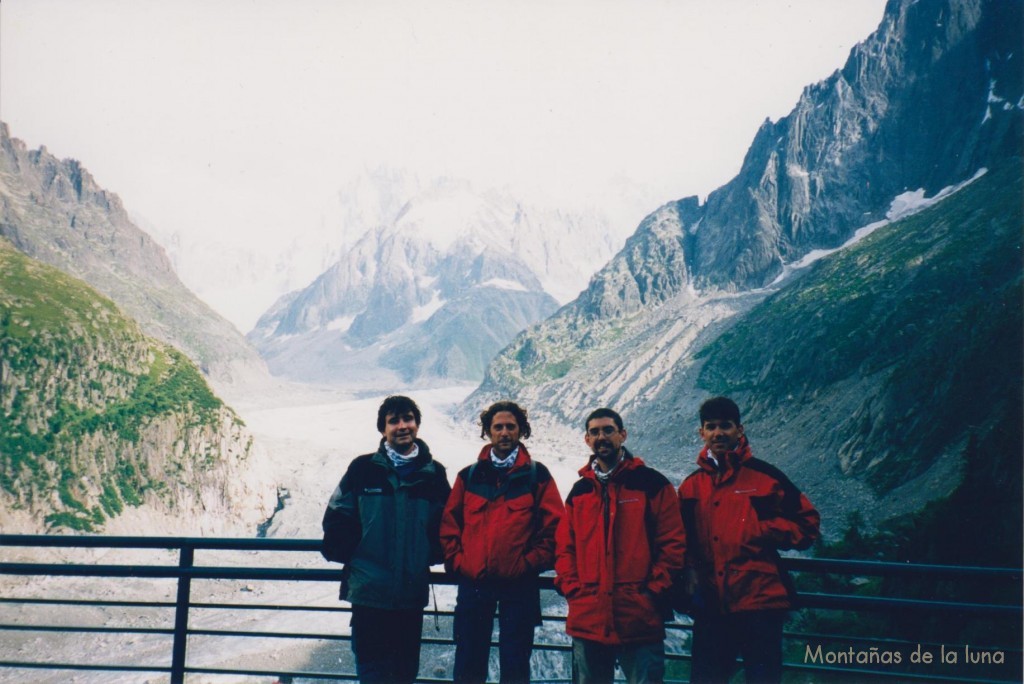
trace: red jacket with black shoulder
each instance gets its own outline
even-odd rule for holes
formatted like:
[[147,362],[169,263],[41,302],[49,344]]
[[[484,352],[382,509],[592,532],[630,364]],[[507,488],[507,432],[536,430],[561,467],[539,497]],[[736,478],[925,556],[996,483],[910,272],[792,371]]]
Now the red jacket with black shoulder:
[[698,469],[684,480],[678,490],[679,502],[688,537],[687,565],[697,569],[702,597],[721,613],[771,609],[788,609],[792,606],[789,578],[779,567],[779,550],[808,549],[819,536],[820,516],[807,498],[778,468],[753,457],[746,437],[742,437],[736,449],[726,454],[717,467],[705,447],[698,456]]
[[555,531],[564,511],[562,500],[548,469],[541,463],[533,461],[525,446],[521,443],[516,461],[508,471],[494,467],[489,457],[491,446],[482,447],[475,467],[467,466],[458,473],[442,517],[440,536],[447,570],[472,579],[513,579],[551,569],[554,563]]
[[569,607],[566,630],[569,635],[609,645],[644,643],[663,639],[669,588],[674,574],[683,567],[686,539],[674,487],[663,475],[626,451],[622,462],[606,483],[600,482],[590,464],[579,471],[582,478],[575,483],[566,501],[566,515],[558,530],[555,586],[566,597]]

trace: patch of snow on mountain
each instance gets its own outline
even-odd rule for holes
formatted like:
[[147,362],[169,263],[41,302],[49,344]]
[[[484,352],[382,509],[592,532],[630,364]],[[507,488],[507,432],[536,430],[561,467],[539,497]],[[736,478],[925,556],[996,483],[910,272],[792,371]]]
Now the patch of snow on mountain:
[[797,165],[793,164],[788,164],[786,167],[786,171],[788,176],[796,178],[809,178],[809,173],[805,169]]
[[528,292],[527,288],[518,282],[505,279],[493,278],[481,283],[481,287],[488,287],[505,290],[515,291]]
[[428,320],[433,314],[443,307],[446,301],[441,298],[440,292],[435,291],[430,302],[424,305],[416,307],[413,310],[409,322],[416,323]]
[[857,243],[878,229],[898,220],[908,217],[934,205],[986,174],[987,168],[981,168],[971,178],[956,185],[944,188],[930,198],[925,197],[923,189],[902,193],[893,199],[886,214],[886,219],[868,224],[856,230],[851,238],[838,248],[812,250],[797,261],[784,265],[783,271],[768,287],[776,286],[790,276],[793,272],[807,267],[822,258]]
[[1005,102],[1004,98],[995,95],[995,91],[997,82],[995,79],[991,79],[989,85],[989,89],[987,99],[987,103],[996,103]]
[[329,330],[344,332],[350,328],[355,318],[354,316],[341,316],[330,321],[325,327]]

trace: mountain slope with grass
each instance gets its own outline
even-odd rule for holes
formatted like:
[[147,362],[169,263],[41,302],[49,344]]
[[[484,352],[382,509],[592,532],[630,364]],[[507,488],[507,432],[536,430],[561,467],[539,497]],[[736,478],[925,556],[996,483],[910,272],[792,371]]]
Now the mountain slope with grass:
[[1016,159],[988,172],[929,209],[879,229],[860,242],[820,261],[811,271],[756,306],[694,355],[688,369],[691,382],[675,384],[651,399],[637,419],[647,452],[676,455],[684,442],[684,462],[669,458],[654,459],[669,470],[688,472],[698,446],[695,437],[682,437],[671,420],[680,406],[693,406],[703,395],[730,394],[745,408],[744,422],[756,453],[780,466],[813,497],[838,534],[848,515],[856,511],[869,524],[921,510],[929,501],[950,495],[971,471],[983,466],[991,489],[985,508],[962,511],[981,525],[993,517],[1019,524],[1021,468],[1024,365],[1021,228],[1024,224],[1021,161]]
[[277,499],[273,483],[262,473],[261,460],[244,425],[213,393],[196,367],[182,352],[142,334],[138,325],[87,284],[18,252],[9,242],[0,237],[0,479],[0,525],[5,532],[67,530],[92,532],[135,529],[132,525],[145,518],[147,531],[177,531],[191,534],[255,531],[258,523],[270,516]]

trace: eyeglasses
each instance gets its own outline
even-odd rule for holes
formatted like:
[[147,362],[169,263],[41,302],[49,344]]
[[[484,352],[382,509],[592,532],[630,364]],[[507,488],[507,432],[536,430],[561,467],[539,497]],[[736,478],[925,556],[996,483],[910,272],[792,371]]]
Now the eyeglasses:
[[597,437],[602,435],[609,436],[619,431],[617,427],[610,425],[605,425],[607,426],[588,428],[587,433],[592,437]]

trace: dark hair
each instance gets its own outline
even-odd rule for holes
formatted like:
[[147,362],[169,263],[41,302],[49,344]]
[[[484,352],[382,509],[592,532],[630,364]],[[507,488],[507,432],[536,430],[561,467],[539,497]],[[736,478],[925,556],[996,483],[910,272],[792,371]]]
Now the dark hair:
[[740,411],[736,403],[727,397],[719,396],[707,400],[700,406],[699,413],[699,418],[702,425],[705,421],[713,419],[722,420],[733,420],[737,425],[741,424]]
[[409,412],[413,414],[417,427],[420,423],[421,419],[421,412],[418,406],[411,398],[400,395],[393,395],[385,398],[378,409],[377,422],[377,431],[383,433],[387,415],[392,414],[399,416]]
[[531,427],[528,420],[526,410],[521,407],[517,404],[511,401],[497,401],[480,414],[481,434],[481,438],[488,438],[492,422],[495,415],[499,412],[509,412],[514,415],[520,431],[520,439],[527,439],[531,434]]
[[589,428],[589,424],[592,420],[600,418],[612,418],[618,430],[620,431],[624,429],[623,421],[620,415],[615,411],[609,408],[598,408],[590,413],[586,419],[584,427],[586,432]]

